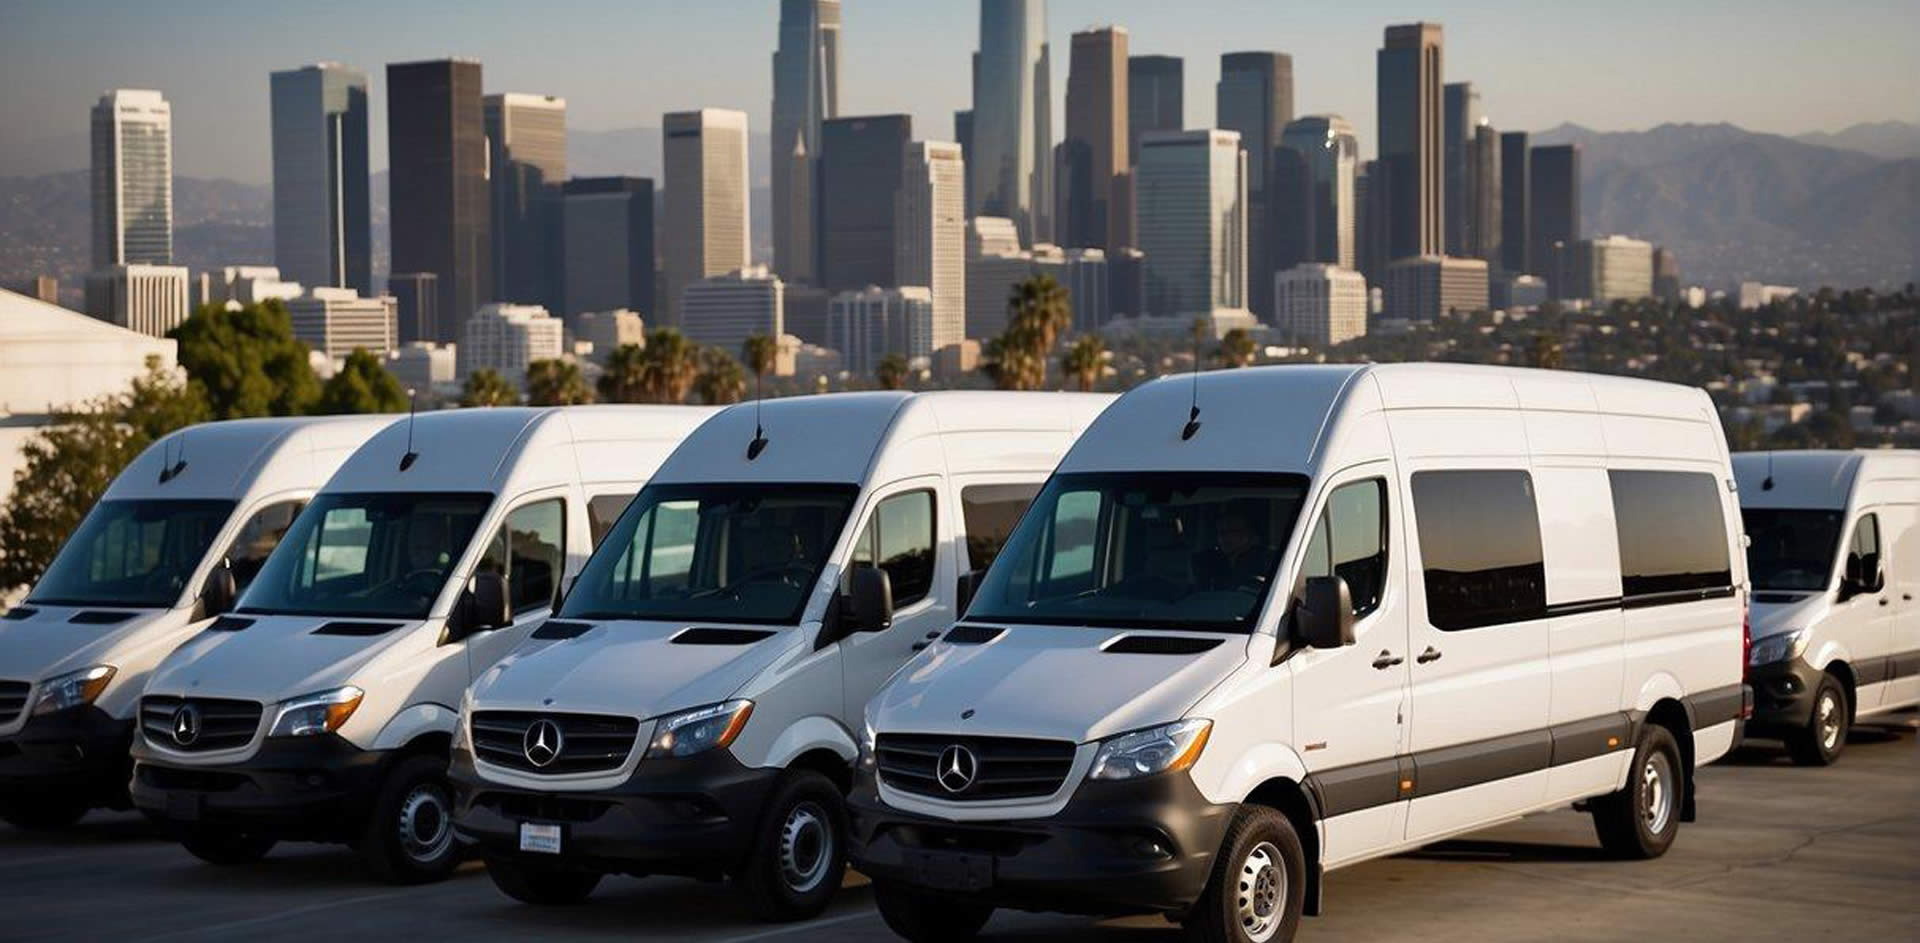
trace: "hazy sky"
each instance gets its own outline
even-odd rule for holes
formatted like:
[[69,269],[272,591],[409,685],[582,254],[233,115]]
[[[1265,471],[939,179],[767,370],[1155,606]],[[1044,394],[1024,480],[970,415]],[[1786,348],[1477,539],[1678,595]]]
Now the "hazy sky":
[[[268,72],[320,60],[342,61],[368,72],[373,84],[374,165],[385,167],[384,64],[458,54],[483,61],[486,90],[555,93],[568,99],[570,125],[585,130],[657,125],[663,111],[705,106],[745,109],[756,131],[766,128],[777,0],[340,0],[299,4],[267,0],[0,0],[0,168],[37,172],[84,167],[87,108],[109,87],[155,87],[171,100],[175,117],[177,173],[268,180]],[[1297,111],[1343,113],[1373,151],[1374,56],[1384,24],[1424,18],[1444,23],[1446,78],[1476,82],[1492,122],[1502,128],[1539,130],[1566,120],[1604,130],[1639,129],[1665,122],[1731,122],[1748,128],[1790,134],[1882,120],[1920,121],[1920,4],[1910,0],[1860,0],[1820,4],[1781,0],[1613,0],[1577,3],[1501,0],[1425,4],[1259,0],[1053,0],[1050,11],[1057,98],[1064,96],[1069,33],[1109,22],[1130,30],[1132,52],[1184,56],[1188,126],[1210,123],[1220,52],[1272,48],[1294,56]],[[968,59],[977,41],[977,4],[968,0],[844,0],[844,113],[910,112],[919,138],[951,138],[953,110],[969,105]],[[1064,123],[1056,102],[1056,137]]]

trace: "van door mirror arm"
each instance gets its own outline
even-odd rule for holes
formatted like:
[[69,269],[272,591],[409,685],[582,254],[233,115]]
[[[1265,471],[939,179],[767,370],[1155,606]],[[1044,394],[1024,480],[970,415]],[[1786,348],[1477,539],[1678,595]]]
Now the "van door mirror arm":
[[236,579],[233,574],[230,559],[223,558],[212,570],[205,581],[196,608],[196,618],[212,618],[229,612],[234,606],[238,592]]
[[457,642],[483,631],[504,628],[514,623],[506,577],[492,571],[482,571],[474,574],[458,599],[442,634],[443,644]]
[[1354,619],[1351,591],[1344,578],[1337,576],[1321,576],[1307,578],[1301,597],[1294,602],[1293,624],[1296,638],[1306,646],[1319,649],[1333,649],[1355,644]]

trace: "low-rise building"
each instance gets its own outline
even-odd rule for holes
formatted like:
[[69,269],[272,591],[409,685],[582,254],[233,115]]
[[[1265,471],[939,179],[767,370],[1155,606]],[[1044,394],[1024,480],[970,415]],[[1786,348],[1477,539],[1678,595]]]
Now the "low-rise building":
[[1429,255],[1401,259],[1388,265],[1384,286],[1385,318],[1410,322],[1432,321],[1441,317],[1483,310],[1488,307],[1488,264],[1483,260]]
[[844,369],[857,374],[871,374],[886,356],[897,353],[910,361],[930,358],[933,352],[934,312],[931,291],[921,286],[910,286],[890,289],[870,286],[864,290],[841,292],[833,297],[829,310],[829,346],[842,352]]
[[528,364],[535,361],[560,358],[563,352],[564,328],[560,319],[552,316],[544,306],[496,303],[483,306],[465,323],[463,340],[457,347],[458,373],[465,377],[480,369],[492,369],[515,384],[523,382]]
[[1306,345],[1321,349],[1366,335],[1368,292],[1365,278],[1357,272],[1327,263],[1305,263],[1276,273],[1274,277],[1275,321],[1280,340],[1290,346]]
[[188,269],[178,266],[138,264],[121,264],[97,270],[87,276],[85,293],[87,314],[106,322],[153,337],[162,337],[189,317],[191,313],[188,303]]
[[361,298],[353,288],[314,287],[302,295],[283,301],[290,316],[294,336],[316,351],[333,360],[341,360],[358,348],[383,357],[396,348],[396,302],[391,296]]
[[738,358],[747,338],[757,335],[777,337],[784,333],[784,282],[765,266],[754,266],[693,282],[684,288],[681,299],[681,329],[688,338],[698,344],[717,347]]

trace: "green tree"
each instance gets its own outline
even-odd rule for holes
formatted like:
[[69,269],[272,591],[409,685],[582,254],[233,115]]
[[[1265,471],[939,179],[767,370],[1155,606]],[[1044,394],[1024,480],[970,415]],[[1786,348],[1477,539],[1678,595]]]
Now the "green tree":
[[647,362],[644,346],[629,344],[616,347],[609,356],[604,370],[597,384],[600,397],[603,401],[615,403],[638,403],[646,401],[646,376]]
[[1073,317],[1070,299],[1066,291],[1049,275],[1036,275],[1015,285],[1010,293],[1008,325],[1004,333],[985,344],[983,368],[1001,389],[1036,390],[1045,386],[1049,355],[1063,333],[1071,326]]
[[888,390],[899,390],[905,387],[910,371],[910,365],[906,357],[898,353],[888,353],[875,365],[875,378],[882,388]]
[[320,385],[308,361],[308,347],[293,336],[289,313],[277,299],[230,311],[216,305],[203,306],[167,335],[178,342],[178,360],[193,384],[201,388],[214,418],[225,419],[258,416],[289,416],[303,414],[320,395]]
[[577,364],[560,359],[546,359],[529,362],[526,375],[527,396],[529,405],[540,406],[576,405],[593,402],[593,392],[586,382]]
[[675,328],[660,328],[648,333],[642,361],[643,367],[641,374],[642,401],[652,403],[679,404],[687,398],[701,369],[699,347]]
[[744,395],[746,386],[744,372],[739,362],[725,350],[715,347],[699,348],[697,372],[693,382],[693,389],[702,402],[711,405],[723,405],[739,402]]
[[1106,347],[1100,336],[1089,334],[1081,337],[1069,346],[1061,358],[1062,371],[1073,379],[1082,392],[1091,392],[1095,388],[1105,369]]
[[777,365],[778,355],[778,342],[776,338],[763,334],[756,334],[747,338],[742,347],[742,359],[745,366],[755,377],[756,392],[765,375],[774,371]]
[[465,382],[460,405],[467,407],[484,407],[518,405],[521,401],[520,391],[495,370],[484,368],[470,372]]
[[408,396],[378,356],[357,347],[346,359],[339,370],[323,384],[318,398],[311,408],[311,413],[327,415],[405,412],[409,407]]
[[1564,363],[1563,346],[1559,337],[1546,331],[1532,335],[1529,354],[1529,365],[1542,369],[1561,369]]
[[1257,354],[1257,346],[1250,332],[1243,328],[1232,328],[1223,335],[1216,353],[1216,359],[1221,365],[1231,368],[1241,368],[1251,366]]

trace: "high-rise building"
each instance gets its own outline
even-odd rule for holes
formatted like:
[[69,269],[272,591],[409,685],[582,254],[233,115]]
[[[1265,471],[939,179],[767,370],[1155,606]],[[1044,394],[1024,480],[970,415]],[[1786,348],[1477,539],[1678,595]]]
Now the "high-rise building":
[[1130,159],[1137,161],[1140,142],[1145,133],[1184,130],[1184,77],[1183,60],[1178,57],[1159,55],[1141,55],[1128,58],[1128,135]]
[[1654,296],[1655,250],[1650,243],[1624,236],[1613,235],[1579,240],[1569,247],[1566,263],[1570,284],[1561,297],[1582,299],[1601,306],[1617,300],[1634,301]]
[[436,274],[439,336],[420,340],[456,340],[465,322],[493,293],[490,205],[487,171],[487,142],[482,103],[482,66],[475,60],[453,59],[394,64],[387,66],[390,173],[391,272]]
[[683,289],[700,280],[749,267],[748,119],[743,111],[704,109],[696,111],[671,113],[664,116],[665,183],[663,245],[665,289],[670,309],[663,323],[676,326],[681,323],[679,305]]
[[1293,119],[1294,93],[1291,56],[1276,52],[1240,52],[1221,55],[1221,77],[1216,87],[1217,126],[1240,133],[1241,145],[1246,154],[1248,296],[1247,307],[1264,320],[1272,318],[1272,275],[1278,266],[1276,255],[1277,230],[1292,220],[1282,213],[1269,193],[1275,158],[1286,125]]
[[1368,287],[1364,277],[1352,270],[1326,263],[1309,262],[1275,273],[1276,325],[1282,339],[1290,346],[1310,346],[1321,350],[1366,334],[1368,307]]
[[738,358],[748,338],[759,334],[778,339],[784,332],[784,282],[767,267],[761,264],[688,284],[682,292],[681,305],[683,316],[682,332],[695,343],[717,347]]
[[313,350],[335,360],[342,360],[359,348],[384,358],[397,348],[394,298],[387,296],[362,298],[353,288],[311,287],[306,293],[283,302],[291,318],[293,336]]
[[870,286],[865,289],[838,293],[831,299],[828,316],[829,346],[843,353],[845,369],[859,375],[871,374],[888,354],[898,354],[910,360],[930,358],[936,347],[932,342],[933,300],[926,288],[919,286],[888,288]]
[[162,337],[189,317],[188,296],[188,269],[179,266],[139,264],[118,264],[96,269],[88,274],[85,286],[86,313],[100,320],[153,337]]
[[1356,252],[1358,269],[1372,286],[1378,286],[1384,279],[1385,270],[1390,261],[1389,230],[1390,196],[1392,192],[1392,180],[1382,160],[1363,161],[1355,179],[1356,225]]
[[397,336],[400,343],[433,342],[447,331],[442,328],[438,291],[438,277],[434,272],[419,273],[397,273],[389,275],[387,281],[387,294],[395,298]]
[[1122,248],[1107,253],[1107,264],[1109,280],[1108,299],[1108,318],[1139,316],[1145,309],[1145,254],[1135,248]]
[[1471,159],[1469,151],[1473,144],[1475,132],[1484,119],[1479,93],[1470,82],[1446,83],[1443,88],[1442,174],[1445,253],[1456,256],[1469,256],[1472,237],[1470,228],[1472,194],[1470,172]]
[[118,88],[103,95],[91,111],[92,265],[99,270],[122,264],[169,266],[173,257],[172,151],[170,105],[159,91]]
[[852,290],[875,284],[896,285],[894,270],[896,247],[896,198],[906,174],[907,150],[912,140],[911,118],[907,114],[833,118],[823,123],[818,161],[818,271],[821,284],[830,291]]
[[564,183],[562,200],[563,288],[565,318],[571,325],[582,312],[622,309],[651,310],[654,296],[654,185],[651,179],[627,177],[575,178]]
[[1580,238],[1580,149],[1578,144],[1533,147],[1530,157],[1530,256],[1537,273],[1546,276],[1551,295],[1556,300],[1568,297],[1570,274],[1566,254]]
[[1243,309],[1247,301],[1247,208],[1246,161],[1237,132],[1216,129],[1151,134],[1142,140],[1142,154],[1136,165],[1139,248],[1145,253],[1146,313],[1160,317],[1207,313],[1219,309]]
[[1654,297],[1669,302],[1679,301],[1681,290],[1681,275],[1675,253],[1671,250],[1664,247],[1656,247],[1653,256],[1653,272],[1652,289]]
[[1283,271],[1305,262],[1325,262],[1350,270],[1357,268],[1355,183],[1359,160],[1357,139],[1347,121],[1337,115],[1311,115],[1296,119],[1284,127],[1271,181],[1274,242],[1273,263]]
[[1467,201],[1465,212],[1467,223],[1466,255],[1497,265],[1501,264],[1502,213],[1501,134],[1489,124],[1484,122],[1476,128],[1468,148],[1466,181]]
[[567,177],[566,100],[550,95],[503,93],[484,96],[483,111],[488,140],[494,287],[492,297],[497,300],[544,305],[553,311],[561,310],[562,278],[561,189]]
[[1007,325],[1009,300],[1013,287],[1033,274],[1032,253],[1021,248],[1019,235],[1013,220],[1002,217],[973,217],[967,221],[966,240],[966,316],[965,333],[968,338],[987,339],[1000,335]]
[[271,74],[272,147],[275,263],[289,279],[309,286],[348,287],[363,295],[372,295],[368,122],[368,85],[365,73],[334,63],[323,63]]
[[1068,292],[1073,314],[1073,329],[1077,332],[1096,332],[1112,319],[1114,312],[1111,299],[1112,277],[1107,252],[1097,248],[1076,248],[1063,251],[1060,280]]
[[541,306],[492,303],[483,306],[464,322],[464,337],[457,347],[458,372],[463,378],[480,369],[492,369],[517,386],[524,381],[528,365],[533,362],[561,358],[564,346],[564,328],[562,322]]
[[781,0],[777,48],[772,57],[773,97],[771,118],[772,220],[774,235],[774,270],[788,280],[810,282],[818,278],[813,242],[816,236],[813,160],[821,154],[821,122],[837,116],[839,103],[841,0]]
[[1431,255],[1397,260],[1387,266],[1384,290],[1386,318],[1414,322],[1429,322],[1443,317],[1468,314],[1488,308],[1489,292],[1488,264],[1482,260]]
[[1500,187],[1500,266],[1507,274],[1535,273],[1531,257],[1531,152],[1528,132],[1504,132],[1499,137],[1500,161],[1499,171]]
[[1105,27],[1072,34],[1066,100],[1066,127],[1063,142],[1066,176],[1056,177],[1055,241],[1067,247],[1115,247],[1131,244],[1131,216],[1127,198],[1129,94],[1128,33],[1123,27]]
[[1377,53],[1377,82],[1378,154],[1387,178],[1386,246],[1389,261],[1407,257],[1438,254],[1444,250],[1443,157],[1442,57],[1443,37],[1441,24],[1424,22],[1386,27],[1383,46]]
[[1053,144],[1051,114],[1051,71],[1045,0],[980,0],[979,46],[974,72],[972,140],[968,143],[965,157],[969,170],[969,215],[1012,218],[1024,246],[1051,239]]
[[897,204],[897,250],[894,271],[899,284],[928,287],[933,304],[932,342],[935,350],[963,340],[966,335],[966,225],[964,199],[965,166],[960,145],[947,142],[921,141],[908,145],[906,169]]

